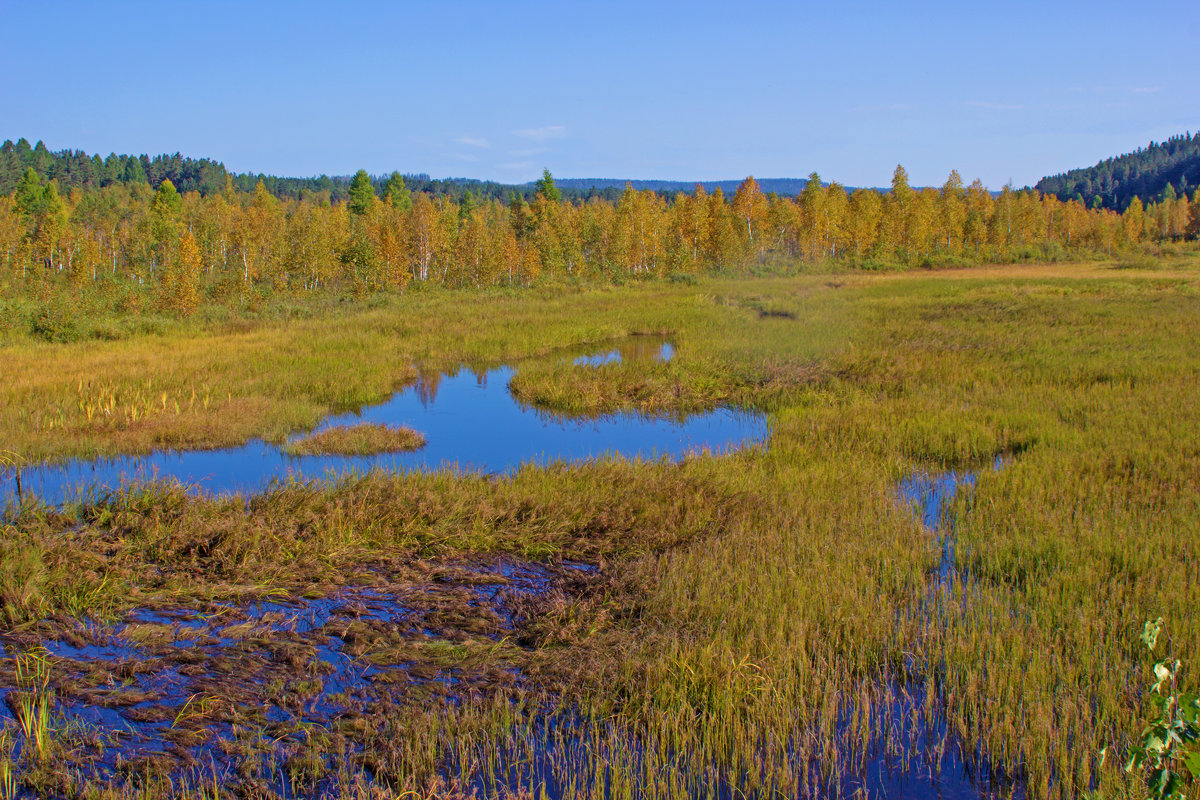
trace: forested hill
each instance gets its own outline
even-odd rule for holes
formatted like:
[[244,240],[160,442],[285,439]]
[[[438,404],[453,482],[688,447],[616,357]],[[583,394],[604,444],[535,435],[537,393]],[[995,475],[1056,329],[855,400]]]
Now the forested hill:
[[1043,179],[1035,185],[1039,191],[1056,195],[1061,199],[1080,199],[1090,207],[1101,207],[1124,210],[1135,196],[1144,202],[1168,199],[1192,194],[1200,184],[1200,132],[1175,136],[1161,143],[1151,142],[1147,147],[1102,161],[1092,167],[1076,169]]
[[[628,184],[639,191],[647,189],[660,193],[693,192],[697,184],[702,185],[709,194],[719,188],[727,195],[736,191],[742,180],[692,181],[681,181],[591,178],[565,179],[555,178],[556,185],[562,189],[568,188],[582,191],[614,189],[621,191]],[[807,179],[795,178],[767,178],[757,180],[761,190],[766,194],[775,193],[781,196],[795,196],[800,194],[807,183]]]
[[[60,190],[67,191],[76,187],[97,188],[116,183],[147,183],[155,188],[168,178],[179,192],[197,191],[204,196],[223,191],[228,176],[236,190],[252,191],[260,179],[268,191],[280,198],[298,198],[306,194],[316,196],[327,192],[329,200],[340,201],[347,198],[351,176],[321,176],[305,178],[280,177],[262,174],[230,172],[222,163],[205,158],[195,159],[175,153],[154,156],[109,154],[106,158],[79,150],[50,151],[40,140],[35,146],[23,138],[16,142],[6,141],[0,147],[0,194],[10,194],[26,171],[32,167],[43,180],[57,180]],[[534,186],[512,186],[491,182],[456,178],[436,180],[424,174],[409,174],[403,176],[407,188],[460,200],[468,189],[476,197],[506,198],[512,190],[532,197]],[[390,176],[385,175],[373,178],[377,191],[382,190]]]
[[[176,154],[148,155],[90,155],[80,150],[51,151],[40,141],[33,145],[23,138],[15,142],[9,140],[0,145],[0,195],[11,193],[26,170],[32,167],[43,180],[56,180],[62,192],[78,187],[97,188],[115,183],[147,183],[154,188],[168,178],[179,192],[198,191],[203,197],[224,190],[227,176],[237,190],[251,191],[260,179],[268,191],[282,199],[327,193],[330,201],[346,200],[352,176],[282,177],[262,174],[230,172],[222,163],[205,158],[196,159]],[[461,200],[468,191],[476,198],[504,199],[515,193],[530,200],[536,191],[536,182],[509,184],[463,178],[432,179],[428,174],[403,174],[404,184],[411,190]],[[628,182],[637,190],[648,189],[668,196],[680,191],[691,193],[698,182],[612,179],[555,179],[566,199],[582,200],[597,197],[616,202]],[[807,181],[803,179],[782,178],[759,180],[762,191],[783,196],[799,195]],[[700,182],[710,194],[718,187],[729,196],[736,190],[742,179]],[[372,180],[381,195],[390,175],[373,176]]]

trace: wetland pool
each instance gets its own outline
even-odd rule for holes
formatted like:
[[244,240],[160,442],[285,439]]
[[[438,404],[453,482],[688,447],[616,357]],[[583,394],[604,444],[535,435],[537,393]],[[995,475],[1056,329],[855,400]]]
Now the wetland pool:
[[[88,492],[115,489],[136,481],[173,480],[207,494],[258,493],[279,481],[325,479],[374,470],[397,471],[451,469],[506,475],[527,464],[582,461],[607,456],[677,459],[698,451],[727,452],[766,441],[767,427],[765,415],[725,408],[679,418],[623,412],[590,418],[553,414],[519,402],[508,389],[517,367],[506,365],[475,371],[462,366],[450,372],[429,374],[382,402],[323,419],[312,432],[364,423],[410,427],[425,436],[427,444],[417,451],[360,456],[292,456],[270,443],[255,439],[239,447],[211,450],[161,451],[146,455],[40,465],[21,470],[22,491],[55,506]],[[558,355],[578,370],[603,369],[606,365],[632,361],[663,362],[675,356],[674,346],[663,338],[646,336]],[[0,502],[16,500],[16,476],[8,475],[0,492]]]
[[[56,727],[70,744],[64,769],[83,782],[148,771],[186,782],[200,764],[220,781],[239,781],[255,763],[258,786],[279,797],[336,797],[345,781],[388,782],[390,774],[370,768],[380,738],[355,734],[415,704],[452,707],[473,697],[521,696],[527,684],[524,666],[538,663],[527,636],[545,612],[590,592],[602,577],[595,566],[571,562],[543,563],[495,557],[409,565],[398,572],[365,570],[361,584],[303,596],[266,597],[242,602],[196,602],[137,609],[109,622],[48,620],[33,629],[0,637],[0,699],[17,719],[23,683],[14,667],[23,652],[46,659]],[[802,797],[855,796],[932,800],[1024,797],[1023,785],[991,768],[986,754],[955,736],[939,704],[927,704],[923,679],[899,675],[878,688],[868,739],[844,752],[844,762],[830,775],[804,746],[810,731],[798,720],[790,755],[798,764],[810,763],[811,782]],[[463,796],[610,796],[613,788],[594,767],[608,759],[634,764],[651,784],[631,787],[636,798],[653,795],[653,775],[664,766],[661,747],[646,731],[614,728],[607,721],[580,717],[569,708],[529,718],[501,738],[496,750],[449,747],[443,774],[464,777]],[[974,472],[910,476],[897,486],[897,501],[914,511],[942,551],[941,565],[929,578],[933,589],[953,575],[953,524],[946,512],[959,493],[972,490]],[[696,775],[682,788],[683,796],[739,797],[748,774],[719,768]],[[316,757],[329,776],[291,783],[296,760]],[[838,710],[836,730],[854,744],[858,729],[851,704]],[[920,613],[940,614],[934,602]]]
[[[236,780],[258,758],[269,790],[279,796],[336,796],[340,779],[381,780],[367,755],[381,740],[351,732],[415,705],[453,706],[473,697],[522,696],[531,683],[524,668],[539,663],[529,639],[543,614],[594,591],[603,577],[595,565],[492,558],[412,565],[399,572],[364,571],[361,585],[336,587],[310,595],[270,596],[239,602],[188,602],[136,609],[112,621],[50,619],[31,629],[0,636],[0,699],[18,724],[21,698],[30,691],[17,666],[29,653],[46,667],[55,724],[70,744],[67,770],[78,780],[154,773],[185,781],[202,765],[221,780]],[[37,467],[23,471],[24,491],[52,504],[140,480],[173,479],[208,494],[253,493],[287,480],[325,479],[375,469],[398,471],[450,468],[506,475],[526,464],[584,460],[604,456],[680,458],[697,451],[726,452],[766,441],[766,417],[724,408],[680,419],[627,413],[584,419],[549,413],[519,402],[508,389],[518,366],[429,374],[380,403],[323,419],[314,432],[363,423],[409,426],[429,442],[418,451],[370,456],[287,456],[281,448],[258,440],[226,450],[180,452]],[[991,769],[986,755],[955,737],[938,705],[926,706],[923,680],[904,677],[881,686],[868,744],[828,777],[812,763],[814,794],[918,799],[1023,797],[1021,784]],[[444,774],[466,776],[465,790],[486,796],[542,791],[546,797],[567,797],[583,788],[602,797],[614,789],[595,773],[596,720],[575,718],[569,710],[527,722],[478,764],[462,752],[448,758]],[[955,581],[954,530],[946,511],[958,493],[972,489],[972,472],[911,475],[897,486],[897,500],[916,512],[941,553],[922,612],[936,624],[943,589]],[[572,369],[594,370],[629,361],[668,361],[675,348],[666,340],[639,337],[607,347],[561,353],[555,358]],[[684,788],[687,796],[737,797],[746,775],[717,769]],[[652,774],[658,746],[631,730],[615,738],[629,749],[600,756],[645,763],[644,774]],[[309,757],[342,775],[293,784],[289,769]],[[852,737],[855,723],[848,706],[838,712],[836,730]],[[793,758],[806,764],[805,729],[797,727]],[[11,480],[0,499],[13,500]]]

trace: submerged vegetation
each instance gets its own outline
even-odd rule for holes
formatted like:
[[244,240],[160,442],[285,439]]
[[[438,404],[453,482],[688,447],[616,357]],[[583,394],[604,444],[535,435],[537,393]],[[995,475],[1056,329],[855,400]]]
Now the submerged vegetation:
[[[427,368],[513,360],[639,333],[670,335],[671,360],[625,360],[580,368],[544,361],[519,367],[511,388],[523,400],[578,415],[633,408],[670,413],[732,404],[769,413],[769,443],[728,455],[529,466],[505,477],[453,472],[357,475],[335,482],[280,485],[252,498],[212,498],[154,482],[50,507],[30,498],[8,510],[0,534],[1,682],[18,708],[0,739],[0,779],[16,793],[162,796],[176,794],[444,796],[511,791],[571,798],[884,794],[901,771],[914,782],[959,780],[955,792],[1051,798],[1140,796],[1142,778],[1123,769],[1140,727],[1145,649],[1133,646],[1146,618],[1169,618],[1175,653],[1200,653],[1200,458],[1195,387],[1200,374],[1200,260],[1185,250],[1144,263],[1035,264],[933,272],[819,274],[453,294],[427,291],[334,303],[327,295],[289,302],[290,313],[237,316],[204,305],[193,320],[161,319],[153,332],[135,329],[141,317],[105,316],[124,336],[53,344],[22,334],[5,344],[0,436],[24,461],[284,437],[329,413],[380,399]],[[896,495],[907,475],[973,471],[932,531]],[[1194,686],[1193,659],[1184,657],[1178,682]]]
[[288,442],[283,449],[288,455],[297,456],[329,454],[344,455],[368,455],[380,453],[409,451],[419,449],[425,445],[425,439],[423,435],[407,427],[391,427],[380,424],[364,423],[359,425],[334,427]]

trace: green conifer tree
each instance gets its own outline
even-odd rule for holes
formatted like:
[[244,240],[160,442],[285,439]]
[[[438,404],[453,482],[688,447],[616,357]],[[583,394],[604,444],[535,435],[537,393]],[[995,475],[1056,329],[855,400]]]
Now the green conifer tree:
[[477,202],[472,192],[469,189],[464,191],[463,195],[459,203],[459,216],[460,220],[466,220],[477,206]]
[[125,163],[121,180],[126,183],[137,184],[148,183],[147,178],[143,167],[140,160],[132,155],[125,158]]
[[385,187],[384,198],[393,208],[403,211],[409,211],[412,207],[411,191],[406,186],[402,175],[394,170],[389,177]]
[[547,201],[555,203],[560,202],[562,198],[561,192],[557,187],[549,170],[544,169],[542,178],[537,181],[536,186],[536,193],[541,196]]
[[364,215],[371,209],[376,199],[375,191],[368,173],[364,170],[359,170],[353,177],[349,189],[348,207],[351,213],[359,216]]
[[32,220],[39,212],[43,196],[43,188],[39,177],[36,171],[31,166],[26,171],[14,190],[14,199],[16,209],[27,218],[27,221]]

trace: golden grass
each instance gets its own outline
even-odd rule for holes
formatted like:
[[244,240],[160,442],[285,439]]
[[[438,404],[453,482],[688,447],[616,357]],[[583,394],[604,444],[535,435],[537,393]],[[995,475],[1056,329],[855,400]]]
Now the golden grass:
[[[149,339],[112,343],[105,380],[124,387],[151,379],[165,390],[185,351],[214,390],[241,403],[237,425],[218,422],[223,411],[197,411],[215,436],[290,429],[335,404],[317,375],[349,396],[377,398],[409,375],[390,364],[488,363],[634,332],[668,333],[679,348],[671,363],[612,364],[585,370],[547,363],[519,367],[513,390],[540,403],[576,411],[647,406],[671,410],[729,402],[766,409],[772,426],[768,446],[721,457],[529,467],[502,479],[447,473],[358,476],[339,483],[285,486],[245,503],[193,498],[177,487],[146,487],[54,511],[27,502],[0,534],[0,588],[10,633],[54,614],[113,614],[137,604],[281,592],[353,582],[365,565],[407,566],[483,553],[584,560],[602,567],[594,583],[547,606],[517,647],[496,648],[496,660],[517,659],[535,684],[523,695],[479,696],[457,705],[395,709],[350,724],[325,744],[367,754],[373,774],[397,787],[482,775],[498,783],[507,758],[546,751],[568,798],[675,797],[713,790],[749,796],[820,796],[853,791],[852,771],[878,746],[902,755],[929,718],[991,764],[1021,776],[1029,798],[1072,798],[1094,789],[1116,798],[1136,791],[1119,758],[1144,717],[1138,692],[1147,662],[1136,636],[1145,618],[1166,616],[1192,686],[1200,656],[1200,412],[1193,398],[1200,381],[1200,269],[1183,259],[1157,271],[1093,265],[1016,266],[958,273],[812,276],[523,295],[431,296],[358,311],[350,320],[268,327],[205,347]],[[0,389],[0,426],[31,452],[62,457],[83,445],[69,434],[21,427],[17,398],[74,398],[73,345],[14,348],[14,389]],[[989,467],[999,454],[1008,458],[953,503],[958,578],[937,589],[938,543],[896,499],[896,483],[912,471]],[[95,431],[88,446],[120,448],[153,444],[125,428]],[[282,373],[265,367],[299,342],[298,355]]]

